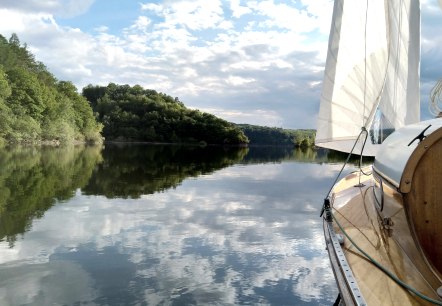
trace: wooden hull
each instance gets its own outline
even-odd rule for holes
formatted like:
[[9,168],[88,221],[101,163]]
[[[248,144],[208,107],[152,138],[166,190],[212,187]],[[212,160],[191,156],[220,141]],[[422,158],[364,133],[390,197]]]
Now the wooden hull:
[[[416,295],[396,282],[367,258],[366,253],[393,275],[406,284],[429,298],[442,303],[441,299],[437,293],[437,289],[442,285],[441,280],[429,264],[415,240],[409,225],[409,219],[406,212],[402,195],[395,188],[384,183],[383,190],[385,203],[381,214],[378,209],[374,193],[376,182],[372,175],[361,177],[364,187],[355,187],[359,182],[359,173],[354,173],[349,175],[336,184],[330,197],[331,207],[329,211],[333,214],[333,220],[324,219],[324,230],[327,247],[343,303],[349,305],[435,305]],[[340,246],[345,257],[344,263],[339,261],[339,250],[334,243],[334,233],[343,236],[348,235]],[[349,268],[354,280],[346,276],[346,271]],[[358,246],[356,247],[350,240],[351,239]],[[370,168],[364,170],[370,172]]]

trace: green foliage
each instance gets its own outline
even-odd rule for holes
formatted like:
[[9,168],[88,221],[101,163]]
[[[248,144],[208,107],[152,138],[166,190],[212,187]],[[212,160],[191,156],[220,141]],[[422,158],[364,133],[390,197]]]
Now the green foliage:
[[0,143],[9,142],[24,142],[57,141],[63,142],[82,141],[97,142],[101,141],[101,133],[102,126],[96,121],[91,108],[87,100],[77,93],[75,86],[71,82],[58,81],[46,68],[42,63],[36,61],[34,57],[27,49],[26,45],[22,46],[17,35],[13,34],[9,40],[0,35]]
[[7,79],[7,77],[3,70],[0,67],[0,142],[4,142],[5,136],[10,132],[11,120],[11,111],[7,105],[6,101],[11,94],[11,88]]
[[303,148],[312,147],[315,145],[315,139],[316,131],[314,130],[308,130],[303,129],[299,130],[291,130],[290,132],[293,134],[295,146]]
[[242,131],[234,125],[213,115],[186,108],[182,102],[178,99],[165,94],[156,92],[155,90],[145,89],[138,85],[133,86],[110,83],[107,87],[89,85],[83,89],[82,95],[87,98],[103,127],[103,135],[108,140],[137,141],[178,143],[236,144],[244,144],[249,141]]
[[11,85],[12,92],[7,101],[10,108],[16,116],[20,116],[27,115],[38,121],[42,120],[42,114],[45,109],[45,105],[42,98],[42,91],[36,75],[23,68],[19,67],[17,68],[13,68],[7,71],[8,78]]
[[244,124],[240,124],[236,126],[238,126],[244,133],[248,138],[251,145],[281,145],[301,147],[310,147],[314,146],[315,134],[315,130],[294,130],[270,127],[266,127],[253,125]]

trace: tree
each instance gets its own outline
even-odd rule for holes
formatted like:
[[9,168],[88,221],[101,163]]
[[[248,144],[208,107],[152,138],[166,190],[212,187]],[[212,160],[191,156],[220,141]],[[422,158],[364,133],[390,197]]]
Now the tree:
[[11,118],[12,114],[9,108],[6,103],[7,98],[8,99],[12,92],[6,75],[0,67],[0,145],[4,142],[5,137],[10,133],[11,129]]
[[20,48],[20,41],[16,33],[13,33],[9,39],[9,44],[14,47],[19,48]]
[[12,111],[18,116],[26,114],[38,121],[42,118],[42,114],[45,109],[45,104],[42,98],[40,85],[36,76],[22,68],[15,68],[7,71],[8,78],[11,84],[12,90],[11,94],[8,98],[8,103]]
[[145,89],[139,85],[131,86],[111,83],[106,87],[102,87],[89,85],[82,89],[83,96],[87,98],[98,114],[97,118],[104,124],[103,133],[106,139],[131,140],[181,143],[186,142],[201,142],[221,144],[225,143],[234,144],[247,143],[247,138],[239,128],[228,122],[212,115],[195,110],[187,109],[179,99],[150,89]]
[[27,50],[26,44],[22,47],[17,34],[12,34],[9,40],[0,35],[0,141],[21,142],[48,140],[61,140],[67,142],[75,140],[100,140],[101,125],[97,122],[90,106],[86,99],[78,94],[77,90],[71,82],[58,81],[47,69],[43,63],[36,61],[32,53]]

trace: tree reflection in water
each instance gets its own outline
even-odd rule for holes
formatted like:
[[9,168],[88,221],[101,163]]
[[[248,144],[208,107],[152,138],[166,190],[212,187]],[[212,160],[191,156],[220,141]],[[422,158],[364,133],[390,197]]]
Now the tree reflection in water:
[[26,232],[31,225],[33,219],[42,217],[44,213],[56,203],[70,199],[79,188],[84,195],[102,195],[108,198],[138,198],[143,195],[159,192],[179,186],[186,178],[209,174],[217,170],[239,163],[247,164],[285,161],[289,160],[312,163],[333,162],[340,162],[346,157],[333,152],[308,149],[295,149],[288,147],[228,147],[210,146],[206,147],[166,145],[107,144],[105,150],[100,146],[75,146],[58,148],[54,147],[19,147],[0,150],[0,222],[0,240],[6,239],[12,248],[18,235]]
[[82,191],[88,195],[103,195],[109,198],[138,198],[142,195],[163,191],[177,186],[186,178],[207,174],[240,162],[248,152],[248,148],[238,147],[220,147],[216,146],[200,147],[196,146],[154,145],[108,145],[103,154],[104,161],[98,165],[89,182]]
[[62,148],[50,147],[16,147],[0,151],[0,240],[6,239],[12,248],[18,235],[28,231],[33,219],[42,217],[46,211],[59,201],[69,200],[78,188],[82,188],[87,184],[95,167],[101,160],[101,146],[71,146]]

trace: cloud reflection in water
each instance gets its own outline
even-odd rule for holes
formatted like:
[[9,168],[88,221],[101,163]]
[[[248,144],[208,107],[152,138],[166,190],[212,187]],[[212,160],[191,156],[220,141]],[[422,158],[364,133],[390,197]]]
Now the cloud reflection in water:
[[[212,173],[183,181],[180,186],[160,193],[144,195],[137,199],[106,198],[102,196],[84,195],[79,191],[68,201],[52,207],[43,218],[33,222],[32,228],[12,249],[0,241],[0,271],[2,275],[15,275],[0,279],[0,298],[8,305],[27,304],[72,304],[76,302],[87,302],[91,304],[167,304],[242,304],[307,305],[330,304],[337,295],[333,276],[325,249],[321,220],[318,215],[322,199],[338,166],[332,165],[289,162],[276,164],[235,165]],[[26,284],[26,291],[16,283]]]

